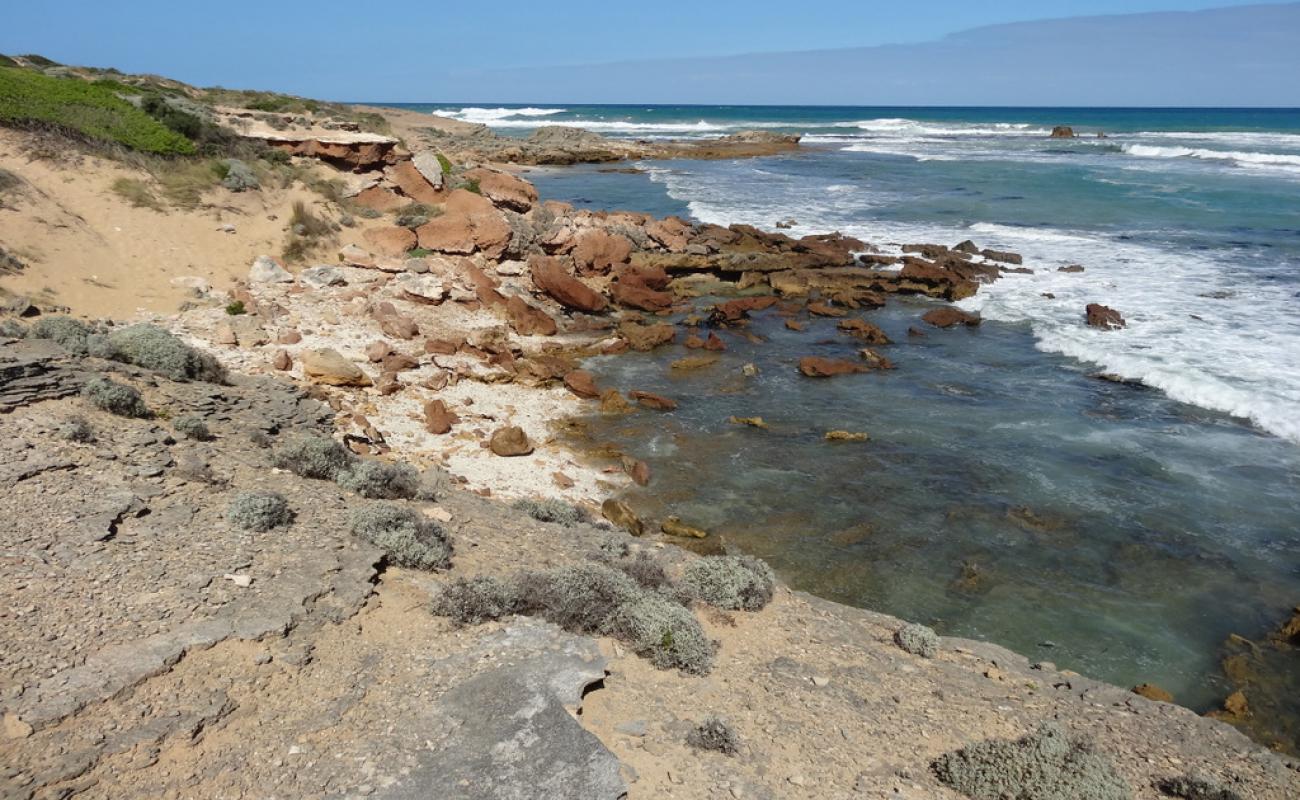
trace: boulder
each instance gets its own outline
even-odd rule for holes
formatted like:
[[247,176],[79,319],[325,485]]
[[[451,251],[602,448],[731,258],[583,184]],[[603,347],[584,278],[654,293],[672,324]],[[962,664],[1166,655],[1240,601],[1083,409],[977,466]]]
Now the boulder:
[[818,378],[832,377],[840,375],[867,372],[870,367],[857,362],[840,359],[833,359],[813,356],[809,356],[800,359],[798,367],[800,373],[807,377]]
[[558,329],[555,320],[539,308],[531,305],[518,296],[512,296],[507,300],[505,308],[508,320],[513,330],[521,336],[527,336],[536,335],[549,336],[555,335]]
[[1075,138],[1076,135],[1071,126],[1059,125],[1054,126],[1050,134],[1050,138],[1055,139],[1068,139]]
[[708,532],[700,528],[683,523],[679,517],[674,516],[670,516],[663,520],[660,527],[662,532],[667,535],[682,538],[704,539],[708,537]]
[[643,391],[633,391],[629,393],[629,397],[637,402],[644,407],[654,410],[665,411],[672,411],[678,409],[678,404],[675,400],[659,395]]
[[778,298],[771,296],[751,297],[739,298],[716,305],[710,315],[709,320],[711,324],[727,324],[736,322],[747,317],[752,312],[766,309],[776,304]]
[[444,402],[438,398],[425,403],[423,408],[425,424],[425,429],[430,433],[437,435],[447,434],[459,419],[455,414],[448,410]]
[[611,414],[625,414],[631,412],[631,407],[626,398],[615,389],[611,388],[601,392],[600,397],[600,409],[602,413]]
[[923,321],[933,326],[941,328],[948,328],[958,324],[963,324],[971,327],[979,325],[981,321],[980,317],[950,306],[946,306],[928,311],[922,317]]
[[422,173],[411,160],[402,160],[384,169],[384,175],[391,182],[407,197],[415,201],[426,204],[435,204],[441,202],[442,198],[441,194]]
[[1107,329],[1118,329],[1126,327],[1126,323],[1121,314],[1116,310],[1101,304],[1092,303],[1087,305],[1085,311],[1087,324],[1092,327]]
[[1083,273],[1086,269],[1081,265],[1076,265],[1069,265],[1058,267],[1057,271],[1063,273]]
[[372,250],[382,255],[394,258],[400,258],[417,245],[417,235],[408,228],[394,226],[389,227],[373,228],[364,231],[363,236],[367,244]]
[[343,286],[347,284],[346,277],[340,268],[329,265],[317,265],[301,271],[298,276],[299,282],[314,289],[321,289],[333,286]]
[[672,253],[679,253],[684,252],[689,243],[690,226],[678,217],[669,217],[661,220],[653,220],[645,226],[645,232],[650,239]]
[[404,207],[410,203],[409,199],[405,198],[386,188],[378,186],[371,186],[358,192],[353,199],[357,205],[382,213],[388,213]]
[[622,465],[625,473],[639,486],[645,486],[649,484],[651,477],[651,471],[649,466],[646,462],[626,456],[622,460]]
[[411,160],[414,167],[427,182],[436,190],[441,190],[444,186],[446,177],[441,162],[432,151],[420,151],[413,156]]
[[1144,683],[1130,689],[1133,693],[1154,701],[1169,703],[1174,703],[1174,698],[1172,694],[1158,685],[1148,683]]
[[512,229],[504,215],[488,199],[459,188],[449,195],[444,205],[445,213],[421,226],[416,230],[419,246],[437,252],[464,255],[480,252],[492,259],[501,259],[511,241]]
[[661,276],[664,282],[660,286],[667,284],[668,276],[660,270],[630,268],[622,271],[610,287],[610,293],[615,302],[623,306],[651,312],[659,312],[671,307],[673,299],[672,293],[658,290],[654,285]]
[[965,240],[952,248],[953,251],[970,255],[978,254],[980,250],[976,244],[970,240]]
[[986,249],[982,251],[981,255],[988,260],[1017,265],[1021,265],[1023,260],[1021,255],[1016,253],[1004,251],[998,251]]
[[293,364],[292,358],[287,351],[280,349],[273,355],[272,364],[273,368],[279,371],[287,371],[291,369]]
[[477,181],[481,194],[487,198],[495,205],[521,213],[527,213],[538,201],[537,189],[529,182],[505,172],[481,168],[468,169],[463,175],[464,179]]
[[621,337],[627,342],[629,347],[638,351],[648,351],[665,344],[671,343],[675,339],[676,329],[671,325],[667,324],[645,325],[629,322],[625,322],[620,325],[618,330]]
[[840,330],[870,344],[883,345],[891,344],[891,340],[883,330],[876,325],[865,320],[856,318],[843,320],[837,325]]
[[398,339],[409,340],[415,338],[419,333],[419,328],[414,319],[398,312],[391,303],[383,302],[374,307],[372,314],[373,318],[378,322],[381,330],[387,335]]
[[540,291],[548,295],[561,305],[568,309],[590,313],[598,313],[606,309],[608,304],[604,297],[568,272],[558,259],[552,257],[534,256],[530,260],[530,271],[534,285]]
[[573,370],[566,374],[563,380],[567,388],[579,397],[586,399],[593,399],[600,396],[600,391],[592,374],[585,370]]
[[616,265],[627,263],[633,250],[632,242],[624,236],[597,229],[591,229],[578,236],[572,254],[579,275],[605,274]]
[[815,301],[808,304],[806,308],[809,313],[816,316],[831,317],[844,317],[848,313],[845,309],[831,306],[821,301]]
[[519,426],[508,426],[497,429],[491,436],[489,444],[491,451],[498,456],[507,457],[513,457],[527,455],[533,452],[534,448],[524,431]]
[[359,367],[332,348],[320,348],[301,351],[299,357],[305,375],[314,382],[329,385],[363,387],[372,385],[372,381]]
[[343,264],[354,267],[372,269],[377,266],[377,262],[371,253],[353,243],[345,246],[338,251],[338,257]]
[[260,255],[254,259],[249,274],[249,283],[292,283],[294,278],[276,259],[266,255]]
[[643,523],[632,510],[626,502],[614,499],[608,499],[603,502],[601,508],[602,516],[611,523],[627,531],[634,536],[642,536],[644,531]]

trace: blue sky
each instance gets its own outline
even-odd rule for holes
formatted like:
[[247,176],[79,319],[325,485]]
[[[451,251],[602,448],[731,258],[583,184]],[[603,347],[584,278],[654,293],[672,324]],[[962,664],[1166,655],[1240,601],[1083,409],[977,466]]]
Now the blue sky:
[[[319,0],[311,4],[232,1],[217,5],[140,0],[128,3],[64,0],[55,13],[44,3],[7,3],[0,35],[0,53],[37,52],[61,61],[164,74],[197,84],[273,89],[336,99],[417,100],[517,99],[478,95],[478,91],[509,92],[509,83],[470,80],[468,76],[500,69],[853,47],[929,41],[957,31],[985,25],[1074,15],[1198,9],[1249,4],[1230,0],[984,0],[791,2],[674,0],[628,3],[604,1],[381,4]],[[570,75],[569,100],[591,87]],[[599,73],[584,81],[600,83]]]

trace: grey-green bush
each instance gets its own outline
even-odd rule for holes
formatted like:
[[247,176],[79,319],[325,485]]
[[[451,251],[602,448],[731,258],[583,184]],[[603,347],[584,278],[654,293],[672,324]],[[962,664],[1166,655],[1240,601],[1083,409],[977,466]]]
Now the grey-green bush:
[[602,627],[602,632],[626,642],[638,655],[645,658],[661,669],[676,669],[695,674],[706,674],[711,670],[717,645],[708,638],[700,624],[690,610],[661,595],[640,591],[635,598],[617,608]]
[[60,435],[66,440],[85,444],[94,443],[97,437],[90,423],[82,417],[75,416],[67,419],[59,429]]
[[642,550],[634,557],[621,559],[615,566],[621,570],[643,588],[654,590],[668,586],[670,582],[665,570],[660,563]]
[[708,556],[693,561],[686,566],[680,583],[682,587],[696,598],[721,609],[754,611],[763,608],[772,599],[775,586],[775,577],[769,566],[761,560],[751,556]]
[[388,503],[374,503],[357,508],[351,513],[351,533],[383,549],[392,562],[400,566],[426,570],[436,570],[450,567],[452,548],[446,533],[438,523],[425,517],[413,509]]
[[1165,795],[1186,800],[1243,800],[1243,796],[1232,790],[1228,789],[1209,779],[1197,776],[1180,776],[1172,778],[1164,779],[1156,783],[1157,788]]
[[616,610],[640,594],[639,586],[621,572],[598,563],[583,563],[541,571],[525,572],[518,580],[523,613],[540,616],[570,631],[588,633],[599,631]]
[[293,519],[293,514],[286,499],[278,493],[270,492],[245,491],[237,494],[228,507],[226,516],[230,523],[242,529],[259,532],[265,532],[277,527],[289,525]]
[[65,316],[56,315],[42,317],[32,324],[28,330],[29,337],[52,340],[69,352],[76,355],[86,355],[88,351],[88,338],[94,332],[91,327],[81,321]]
[[196,380],[222,384],[226,379],[225,370],[213,356],[196,350],[162,328],[148,324],[138,324],[112,331],[103,339],[96,339],[90,354],[136,365],[162,374],[176,381]]
[[306,478],[335,481],[357,461],[356,456],[342,445],[329,437],[310,435],[296,437],[275,452],[274,461],[276,466]]
[[518,612],[521,605],[518,588],[514,582],[486,575],[467,578],[460,578],[445,586],[433,603],[433,613],[449,617],[459,626],[469,626],[500,619]]
[[942,756],[931,765],[934,773],[941,782],[975,800],[1129,800],[1132,795],[1131,789],[1109,762],[1086,741],[1072,737],[1056,723],[1045,723],[1034,732],[1018,740],[992,740],[981,742]]
[[28,335],[28,328],[24,325],[16,320],[8,319],[0,320],[0,338],[22,339]]
[[359,460],[337,474],[337,482],[343,488],[370,499],[413,499],[421,495],[420,474],[411,465],[390,463],[371,460]]
[[187,415],[175,419],[172,424],[174,430],[186,437],[198,441],[210,441],[214,438],[203,419],[194,415]]
[[894,635],[894,640],[897,645],[906,652],[926,658],[934,658],[939,648],[939,638],[935,632],[926,626],[916,623],[910,623],[897,630]]
[[555,499],[534,500],[530,499],[519,499],[512,504],[513,508],[525,512],[534,519],[539,521],[570,526],[586,521],[586,515],[580,508],[564,501]]
[[132,387],[116,383],[104,378],[97,377],[87,382],[83,390],[83,395],[97,408],[119,416],[134,418],[148,418],[150,413],[139,392]]
[[687,743],[692,747],[698,750],[713,751],[732,756],[738,752],[740,744],[739,737],[725,719],[710,715],[687,734]]

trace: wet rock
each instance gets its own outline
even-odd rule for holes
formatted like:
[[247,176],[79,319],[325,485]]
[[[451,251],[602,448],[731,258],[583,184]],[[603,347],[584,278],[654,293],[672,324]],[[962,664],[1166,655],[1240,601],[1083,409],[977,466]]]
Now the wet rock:
[[806,377],[817,378],[823,378],[865,372],[870,369],[866,365],[852,361],[811,356],[799,359],[798,371]]
[[1083,273],[1086,269],[1081,265],[1068,265],[1066,266],[1058,267],[1057,271],[1063,273]]
[[533,452],[534,448],[525,432],[517,426],[508,426],[495,430],[490,439],[489,446],[493,454],[504,457],[514,457],[527,455]]
[[642,486],[648,485],[651,479],[651,471],[649,466],[646,462],[625,455],[622,460],[622,464],[624,471],[637,485]]
[[891,344],[891,340],[883,330],[874,324],[862,319],[855,318],[841,321],[838,325],[838,329],[870,344],[883,345]]
[[629,393],[629,397],[644,407],[654,410],[667,411],[672,411],[677,409],[678,405],[677,401],[667,397],[643,391],[633,391]]
[[631,407],[627,400],[615,389],[610,388],[602,392],[600,396],[600,408],[602,413],[611,414],[624,414],[631,411]]
[[980,251],[977,245],[972,240],[966,240],[951,248],[956,252],[973,255],[979,253]]
[[690,371],[705,368],[713,365],[718,362],[718,357],[714,356],[691,356],[684,358],[675,360],[670,363],[670,369],[678,371]]
[[768,429],[769,426],[761,416],[747,417],[730,416],[727,421],[731,424],[748,426],[761,429]]
[[593,399],[600,396],[600,391],[592,374],[585,370],[573,370],[565,375],[563,380],[567,388],[577,396],[586,399]]
[[619,326],[618,330],[620,335],[634,351],[649,351],[655,348],[673,342],[677,330],[670,324],[643,325],[629,322],[625,322]]
[[708,532],[702,529],[683,523],[677,516],[668,516],[661,524],[661,531],[667,535],[682,538],[703,539],[709,536]]
[[858,352],[864,362],[872,369],[877,370],[887,370],[894,369],[894,364],[890,359],[870,348],[864,348]]
[[1056,139],[1069,139],[1077,137],[1071,126],[1062,125],[1058,125],[1053,127],[1049,138]]
[[634,513],[629,505],[623,501],[614,499],[606,499],[601,506],[602,516],[611,523],[627,531],[634,536],[642,536],[644,531],[643,523],[638,516]]
[[808,304],[807,311],[815,316],[832,317],[844,317],[848,313],[846,309],[831,306],[821,301],[816,301]]
[[857,442],[870,440],[869,434],[862,432],[852,432],[841,430],[828,431],[824,436],[824,440],[829,441],[850,441]]
[[986,249],[981,254],[988,260],[1017,265],[1022,264],[1022,256],[1013,252],[1001,251]]
[[1174,703],[1174,698],[1172,694],[1157,685],[1148,683],[1144,683],[1130,689],[1133,693],[1151,700],[1169,703]]
[[933,326],[941,328],[949,328],[959,324],[971,327],[977,326],[982,322],[978,315],[969,313],[953,307],[946,306],[928,311],[922,317],[923,321]]
[[1092,303],[1086,306],[1085,313],[1087,325],[1103,329],[1120,329],[1126,327],[1126,323],[1121,314],[1116,310],[1101,304]]
[[305,375],[315,382],[328,385],[364,387],[372,385],[372,381],[359,367],[332,348],[305,349],[299,356]]
[[778,300],[772,296],[758,296],[752,297],[739,298],[716,305],[710,315],[709,322],[714,325],[734,323],[749,316],[753,312],[764,310],[776,304]]

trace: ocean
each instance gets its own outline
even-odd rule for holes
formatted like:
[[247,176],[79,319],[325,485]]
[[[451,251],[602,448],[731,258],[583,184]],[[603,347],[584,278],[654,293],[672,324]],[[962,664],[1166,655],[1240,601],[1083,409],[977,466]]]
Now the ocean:
[[[907,336],[928,302],[908,299],[866,315],[892,335],[895,371],[816,382],[799,378],[791,364],[804,354],[853,356],[853,346],[823,321],[798,334],[768,315],[752,325],[762,344],[724,333],[729,349],[714,368],[678,375],[666,367],[680,352],[598,359],[589,366],[611,385],[660,391],[682,400],[681,410],[665,418],[590,418],[592,432],[649,461],[658,478],[630,499],[653,513],[673,513],[767,559],[797,588],[933,625],[942,633],[987,639],[1124,686],[1154,681],[1197,710],[1213,709],[1234,686],[1220,667],[1231,634],[1261,641],[1300,603],[1300,110],[713,107],[576,106],[524,108],[478,104],[415,106],[522,136],[542,124],[576,125],[615,137],[680,138],[758,129],[801,133],[799,152],[748,160],[641,162],[633,174],[596,166],[532,171],[543,198],[768,228],[793,219],[793,236],[837,230],[877,244],[974,240],[981,246],[1021,253],[1032,274],[1006,276],[959,305],[983,316],[982,327]],[[1292,687],[1290,705],[1255,689],[1263,713],[1289,719],[1275,735],[1296,749],[1300,665],[1292,658],[1254,682]],[[1129,321],[1122,331],[1101,331],[1082,324],[1083,306],[1091,301],[1113,306]],[[868,444],[827,444],[820,434],[834,428],[870,432]],[[732,415],[765,417],[766,432],[727,424]],[[738,366],[751,361],[762,370],[756,380],[738,380]],[[1054,125],[1071,125],[1079,138],[1049,139]],[[1099,371],[1142,383],[1138,386],[1097,380]],[[1077,263],[1085,273],[1058,272]]]

